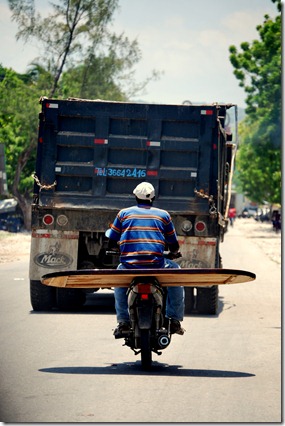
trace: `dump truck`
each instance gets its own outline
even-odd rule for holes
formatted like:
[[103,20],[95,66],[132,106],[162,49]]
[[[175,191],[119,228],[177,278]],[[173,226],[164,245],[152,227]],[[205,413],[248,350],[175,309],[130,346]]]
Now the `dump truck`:
[[[96,289],[71,289],[46,287],[41,282],[41,277],[50,272],[87,269],[113,269],[118,267],[119,257],[108,250],[108,240],[105,234],[119,210],[135,204],[133,190],[141,181],[148,181],[154,186],[156,194],[154,206],[168,211],[171,215],[179,241],[182,257],[176,260],[182,268],[221,268],[220,246],[227,228],[234,158],[237,145],[227,124],[230,110],[237,117],[237,107],[231,104],[174,105],[77,99],[73,98],[63,100],[42,98],[39,119],[37,154],[34,178],[34,193],[32,205],[32,223],[30,265],[30,291],[31,305],[35,311],[45,311],[53,309],[72,310],[81,308],[90,292],[94,293]],[[204,288],[185,288],[185,315],[192,313],[214,315],[218,313],[218,285]]]

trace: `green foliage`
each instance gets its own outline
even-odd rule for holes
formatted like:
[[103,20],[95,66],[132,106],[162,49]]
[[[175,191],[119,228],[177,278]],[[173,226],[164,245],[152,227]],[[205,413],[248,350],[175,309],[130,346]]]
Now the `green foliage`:
[[[23,166],[19,187],[20,192],[29,196],[32,188],[31,165],[35,160],[35,153],[37,134],[39,103],[38,105],[39,95],[37,89],[29,75],[20,75],[10,69],[6,69],[0,66],[1,81],[0,86],[0,143],[5,143],[8,185],[9,191],[13,193],[13,186],[18,167]],[[22,153],[26,150],[31,151],[31,155],[27,164],[21,164]]]
[[0,143],[5,143],[8,181],[10,191],[17,198],[25,216],[29,208],[27,201],[31,195],[33,182],[31,176],[35,166],[39,104],[38,99],[42,96],[58,98],[77,97],[92,99],[126,100],[133,94],[143,90],[148,81],[158,77],[158,73],[153,72],[147,80],[139,84],[135,84],[133,67],[139,61],[141,56],[137,41],[131,41],[123,34],[117,35],[110,32],[108,28],[118,4],[118,0],[60,0],[52,4],[52,12],[45,18],[36,12],[34,0],[8,0],[13,19],[18,25],[17,38],[28,42],[32,39],[36,40],[40,53],[38,58],[30,64],[27,73],[22,75],[0,67],[0,92],[1,102],[0,125]]
[[[133,86],[131,83],[133,76],[131,69],[136,62],[140,59],[140,52],[136,41],[131,43],[121,35],[112,37],[110,45],[103,52],[96,55],[91,51],[81,64],[73,68],[69,68],[63,73],[58,91],[63,97],[71,96],[76,97],[94,99],[101,99],[122,101],[128,99],[127,93]],[[129,87],[123,86],[126,79]]]
[[[241,139],[237,160],[238,176],[245,194],[249,196],[253,201],[267,201],[273,203],[280,203],[281,199],[281,102],[282,95],[281,90],[281,14],[278,14],[274,20],[265,14],[263,25],[258,25],[256,29],[259,35],[259,40],[255,40],[251,43],[243,42],[240,46],[240,51],[234,46],[230,46],[230,60],[234,68],[234,74],[247,94],[246,101],[246,117],[240,128]],[[272,0],[277,6],[278,11],[281,12],[281,0]]]
[[250,132],[245,122],[240,125],[240,131],[243,142],[237,153],[237,164],[238,180],[242,187],[244,194],[249,197],[252,201],[263,204],[265,200],[273,204],[274,203],[280,203],[281,197],[281,155],[280,150],[274,149],[271,144],[271,143],[265,140],[259,144],[255,143],[251,138],[255,138],[256,130],[254,125]]

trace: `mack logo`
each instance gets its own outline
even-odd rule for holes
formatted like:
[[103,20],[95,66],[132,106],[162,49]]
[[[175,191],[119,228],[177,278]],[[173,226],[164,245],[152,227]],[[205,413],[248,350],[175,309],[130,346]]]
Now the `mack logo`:
[[179,264],[181,268],[192,268],[190,269],[199,268],[208,268],[210,267],[207,263],[200,260],[201,261],[196,260],[192,260],[184,259],[182,257],[181,261],[177,260],[176,260]]
[[38,254],[34,259],[35,263],[40,266],[46,268],[64,268],[68,266],[72,263],[72,257],[65,253],[63,253],[59,251],[60,247],[60,243],[57,242],[56,244],[50,246],[47,252]]

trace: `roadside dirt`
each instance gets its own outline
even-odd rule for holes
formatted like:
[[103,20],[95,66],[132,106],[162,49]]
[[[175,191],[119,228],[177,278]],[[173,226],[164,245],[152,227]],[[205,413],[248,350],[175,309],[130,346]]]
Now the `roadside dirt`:
[[[236,219],[233,227],[229,227],[229,233],[237,232],[243,234],[245,238],[251,239],[255,244],[259,246],[268,257],[276,263],[281,265],[281,232],[276,233],[273,228],[271,223],[262,223],[258,222],[253,219]],[[0,263],[13,262],[20,260],[25,256],[28,258],[30,249],[31,235],[29,232],[11,233],[4,231],[0,231]],[[226,233],[225,238],[228,237]]]
[[0,263],[13,262],[20,260],[29,255],[31,239],[31,233],[27,232],[12,233],[4,231],[0,231]]
[[229,227],[229,232],[237,232],[241,233],[245,238],[249,239],[262,249],[263,252],[272,260],[281,266],[281,231],[278,231],[278,233],[274,230],[271,222],[266,222],[262,223],[250,218],[251,219],[235,219],[233,227]]

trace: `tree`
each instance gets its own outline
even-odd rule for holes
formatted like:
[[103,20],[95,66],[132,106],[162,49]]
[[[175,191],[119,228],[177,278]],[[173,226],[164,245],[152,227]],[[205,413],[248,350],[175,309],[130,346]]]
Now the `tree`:
[[18,74],[12,70],[0,67],[1,80],[0,85],[0,142],[5,143],[6,149],[6,155],[8,186],[10,190],[17,199],[24,216],[25,225],[29,230],[30,222],[30,210],[31,192],[33,179],[31,177],[31,167],[35,160],[39,106],[38,102],[39,94],[29,75],[24,75]]
[[[25,125],[24,115],[27,114],[26,123],[30,122],[30,113],[34,120],[29,133],[22,133],[21,139],[27,138],[18,145],[12,136],[10,140],[11,146],[8,150],[13,150],[15,144],[19,150],[19,161],[14,163],[12,157],[8,156],[7,163],[13,165],[13,184],[9,185],[13,195],[17,197],[25,216],[26,206],[29,198],[27,188],[32,189],[30,179],[22,193],[21,184],[27,177],[23,171],[29,169],[29,165],[34,164],[34,159],[37,142],[37,132],[35,106],[40,95],[51,97],[74,97],[97,98],[115,100],[127,100],[129,95],[143,89],[150,79],[156,78],[158,74],[154,71],[147,80],[139,84],[134,83],[133,66],[140,60],[141,54],[136,39],[132,42],[123,34],[117,35],[110,32],[108,28],[118,4],[118,0],[59,0],[57,4],[52,4],[52,11],[46,19],[36,12],[33,0],[8,0],[12,14],[12,18],[18,25],[17,39],[22,39],[27,42],[33,38],[37,40],[40,50],[40,55],[30,66],[29,70],[25,76],[27,83],[27,90],[32,88],[31,92],[24,91],[22,85],[20,91],[23,95],[22,102],[31,103],[29,112],[26,108],[22,111],[23,116],[19,117],[21,125],[16,122],[16,118],[10,124],[11,131],[16,138],[17,129]],[[29,229],[27,217],[25,226]]]
[[273,204],[280,203],[281,197],[281,160],[280,151],[273,148],[271,143],[265,140],[261,143],[257,144],[255,141],[256,131],[254,124],[249,130],[246,123],[241,123],[239,131],[242,142],[241,148],[237,151],[237,179],[246,195],[254,202],[262,204],[266,201]]
[[[230,46],[230,61],[235,69],[234,74],[247,94],[246,101],[246,116],[241,128],[241,144],[237,157],[237,166],[242,187],[246,195],[250,196],[252,200],[261,202],[265,200],[271,203],[281,202],[281,80],[281,14],[279,13],[274,20],[266,14],[263,25],[256,26],[260,39],[251,43],[245,42],[240,45],[240,51],[234,46]],[[271,0],[277,4],[277,10],[281,13],[281,0]],[[272,185],[267,181],[271,181]]]
[[110,45],[103,52],[95,54],[90,53],[83,63],[63,73],[59,89],[60,93],[65,97],[71,94],[75,97],[97,99],[95,98],[122,101],[128,100],[135,94],[141,92],[150,80],[158,77],[158,73],[153,71],[151,76],[142,83],[134,83],[134,73],[132,66],[140,60],[140,53],[136,40],[130,43],[121,36],[113,36]]
[[[58,4],[51,3],[53,9],[49,16],[45,18],[35,11],[33,0],[8,0],[12,15],[12,20],[17,22],[19,30],[16,36],[27,42],[34,37],[40,44],[42,53],[38,62],[46,65],[45,67],[52,76],[53,80],[47,97],[61,96],[62,94],[59,89],[60,80],[64,72],[69,72],[75,68],[80,67],[84,70],[81,75],[84,84],[84,80],[88,74],[95,60],[102,58],[114,59],[114,54],[117,61],[115,69],[115,73],[131,68],[140,60],[141,54],[136,40],[132,42],[123,34],[117,35],[109,31],[108,26],[118,5],[118,0],[59,0]],[[139,86],[135,86],[136,91],[145,86],[148,80]],[[149,78],[156,78],[157,74],[154,70]],[[125,79],[120,74],[120,80]]]
[[17,34],[17,38],[23,38],[26,42],[31,38],[35,38],[41,43],[43,47],[42,51],[45,57],[45,61],[49,61],[49,68],[54,77],[52,86],[50,90],[49,97],[55,96],[59,81],[65,66],[75,62],[78,54],[77,60],[85,56],[90,49],[95,50],[99,43],[101,43],[107,32],[106,27],[112,16],[117,5],[117,0],[63,0],[58,4],[52,4],[53,12],[46,18],[41,18],[40,14],[35,12],[33,0],[9,0],[9,5],[12,12],[12,19],[18,23],[19,30]]

